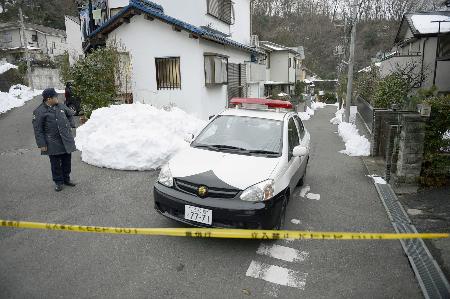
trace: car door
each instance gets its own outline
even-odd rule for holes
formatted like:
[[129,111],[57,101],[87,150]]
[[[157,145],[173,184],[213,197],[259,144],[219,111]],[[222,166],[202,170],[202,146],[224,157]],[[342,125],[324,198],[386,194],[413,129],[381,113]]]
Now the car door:
[[[300,118],[296,115],[293,117],[295,118],[298,129],[300,138],[300,146],[303,146],[309,149],[310,143],[310,138],[309,134],[305,129],[303,124]],[[300,157],[301,163],[299,170],[300,172],[300,178],[303,176],[306,170],[309,154],[308,155]]]
[[290,117],[288,121],[288,175],[290,179],[290,183],[289,184],[291,192],[293,192],[297,184],[301,177],[300,167],[301,165],[301,157],[293,157],[293,150],[296,146],[300,145],[300,140],[298,131],[296,123],[293,117]]

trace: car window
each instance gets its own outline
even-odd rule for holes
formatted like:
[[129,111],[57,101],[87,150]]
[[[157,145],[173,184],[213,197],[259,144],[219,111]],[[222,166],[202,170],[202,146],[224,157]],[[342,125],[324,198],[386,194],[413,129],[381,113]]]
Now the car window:
[[303,139],[305,134],[305,131],[304,126],[299,116],[297,115],[294,116],[294,117],[297,122],[299,131],[300,139]]
[[290,118],[288,124],[288,142],[289,150],[288,159],[290,160],[292,157],[293,149],[300,144],[298,132],[297,127],[295,123],[294,118]]
[[282,133],[283,123],[281,121],[251,117],[233,116],[218,116],[202,131],[191,145],[194,147],[209,146],[214,146],[223,150],[226,147],[233,147],[241,149],[243,151],[263,151],[281,155],[282,145]]

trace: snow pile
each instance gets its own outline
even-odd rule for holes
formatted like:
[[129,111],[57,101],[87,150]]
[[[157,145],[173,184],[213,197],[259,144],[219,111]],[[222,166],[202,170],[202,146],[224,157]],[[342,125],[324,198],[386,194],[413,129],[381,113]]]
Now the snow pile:
[[342,138],[345,143],[346,149],[339,152],[351,156],[369,156],[370,152],[370,144],[367,138],[363,136],[359,135],[358,131],[355,125],[350,123],[341,122],[338,127],[338,133]]
[[[436,14],[434,15],[413,15],[411,18],[415,28],[422,34],[438,33],[439,25],[436,21],[450,21],[450,17],[443,15]],[[450,32],[450,23],[446,22],[442,22],[440,26],[441,26],[440,33]]]
[[77,129],[76,146],[82,153],[82,161],[95,166],[124,170],[145,170],[156,169],[168,161],[178,151],[189,146],[184,140],[186,134],[197,132],[207,123],[186,113],[178,108],[173,108],[169,111],[158,109],[150,105],[137,103],[133,104],[115,105],[110,107],[97,109],[93,112],[89,121]]
[[36,96],[40,94],[40,91],[35,91],[26,86],[18,84],[19,85],[14,85],[10,87],[9,93],[0,92],[0,114],[5,112],[13,108],[19,107],[24,105],[28,101],[32,99]]
[[382,177],[375,175],[366,175],[369,177],[373,179],[375,184],[387,184],[387,183]]
[[314,102],[314,100],[311,104],[311,108],[314,110],[318,110],[317,109],[326,107],[326,104],[322,102]]
[[298,114],[301,120],[309,120],[314,114],[315,113],[314,110],[313,110],[307,106],[306,108],[306,112],[298,112]]
[[[343,121],[345,110],[345,108],[342,108],[335,113],[335,117],[330,120],[330,123],[337,125],[339,124]],[[349,118],[350,123],[355,123],[356,119],[357,110],[357,106],[351,106],[350,109],[350,120]]]
[[9,70],[13,68],[15,69],[19,68],[18,67],[14,65],[7,62],[3,63],[0,63],[0,74],[2,74]]

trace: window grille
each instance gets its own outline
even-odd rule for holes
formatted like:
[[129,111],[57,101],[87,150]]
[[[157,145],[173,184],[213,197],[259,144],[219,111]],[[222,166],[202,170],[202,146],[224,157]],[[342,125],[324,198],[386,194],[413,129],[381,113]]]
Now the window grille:
[[181,82],[180,61],[180,57],[169,57],[165,58],[155,58],[156,72],[157,88],[158,90],[167,89],[181,89]]
[[209,14],[230,25],[233,24],[234,20],[233,11],[233,5],[231,0],[207,0],[207,8],[208,14]]

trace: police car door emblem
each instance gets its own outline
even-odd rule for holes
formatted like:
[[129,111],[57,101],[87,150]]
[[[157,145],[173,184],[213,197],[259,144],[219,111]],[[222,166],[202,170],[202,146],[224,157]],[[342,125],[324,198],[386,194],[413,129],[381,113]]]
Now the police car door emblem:
[[206,197],[206,196],[208,192],[208,190],[206,186],[199,186],[197,192],[200,197]]

